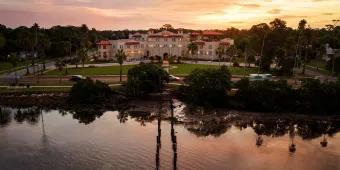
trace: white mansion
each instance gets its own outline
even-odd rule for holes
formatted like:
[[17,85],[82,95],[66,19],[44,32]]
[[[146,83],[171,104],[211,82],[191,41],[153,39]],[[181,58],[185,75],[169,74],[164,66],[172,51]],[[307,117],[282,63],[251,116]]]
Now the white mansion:
[[193,42],[198,45],[198,49],[195,57],[204,60],[217,60],[216,50],[219,45],[224,45],[227,47],[234,44],[234,40],[229,38],[221,39],[222,34],[217,32],[211,31],[204,31],[200,33],[195,33],[185,34],[180,30],[176,33],[171,32],[166,30],[156,33],[152,29],[148,33],[144,34],[137,33],[129,35],[129,39],[110,40],[106,41],[101,41],[97,43],[98,47],[98,60],[114,60],[115,53],[119,49],[123,49],[126,55],[128,61],[135,60],[139,60],[143,58],[147,58],[153,56],[159,56],[161,57],[165,54],[172,56],[187,58],[191,56],[189,51],[187,47],[189,43]]

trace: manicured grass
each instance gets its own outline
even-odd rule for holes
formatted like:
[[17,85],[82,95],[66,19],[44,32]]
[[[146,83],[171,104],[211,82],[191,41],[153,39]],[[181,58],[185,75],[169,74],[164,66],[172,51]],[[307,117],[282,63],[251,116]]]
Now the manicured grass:
[[[83,74],[88,76],[91,75],[119,75],[120,70],[119,66],[109,66],[107,67],[96,67],[92,68],[88,67],[84,68],[84,69],[80,67],[81,68],[69,68],[68,70],[68,74],[71,75],[83,75]],[[58,70],[54,70],[46,72],[45,75],[58,75],[63,74],[65,73],[65,69],[61,72]],[[128,70],[134,66],[132,65],[125,65],[127,66],[123,66],[123,74],[127,74]]]
[[[69,68],[68,70],[68,74],[71,75],[83,75],[83,74],[88,76],[91,75],[119,75],[119,66],[110,66],[108,67],[104,67],[84,68]],[[199,68],[203,69],[210,68],[219,68],[219,66],[217,65],[212,65],[192,64],[172,64],[171,67],[170,74],[179,75],[185,75],[189,74],[195,69]],[[243,75],[244,71],[244,67],[228,67],[231,73],[237,75]],[[64,69],[61,73],[59,70],[53,70],[46,73],[44,74],[47,75],[57,75],[64,74],[65,70]],[[125,75],[127,74],[129,69],[133,67],[133,65],[125,65],[127,66],[123,66],[123,74]],[[256,73],[257,69],[255,68],[245,68],[246,74],[255,73]]]
[[312,60],[308,63],[306,64],[314,67],[319,67],[321,69],[326,69],[326,63],[327,65],[326,61],[319,59],[314,59],[316,60]]
[[[171,75],[172,74],[177,75],[185,75],[189,74],[194,70],[199,68],[202,69],[212,68],[215,69],[219,68],[221,66],[215,65],[210,65],[192,64],[175,64],[170,66],[174,67],[170,70]],[[244,73],[244,68],[242,67],[228,67],[228,68],[233,75],[243,75]],[[245,71],[246,75],[257,72],[257,68],[247,68],[246,66]]]
[[0,62],[0,74],[3,73],[5,73],[13,71],[24,68],[26,64],[31,64],[31,61],[26,61],[22,62],[18,62],[18,66],[17,67],[13,67],[11,63],[7,62]]

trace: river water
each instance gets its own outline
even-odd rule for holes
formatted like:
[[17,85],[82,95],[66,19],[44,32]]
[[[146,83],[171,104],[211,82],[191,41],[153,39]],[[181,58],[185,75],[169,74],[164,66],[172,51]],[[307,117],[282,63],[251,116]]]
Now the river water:
[[118,111],[99,111],[95,115],[85,114],[62,110],[45,110],[34,107],[26,109],[6,108],[2,107],[0,120],[0,170],[24,170],[57,169],[64,170],[73,169],[129,169],[133,170],[146,169],[236,169],[244,170],[251,169],[266,169],[327,170],[340,169],[340,123],[332,118],[316,119],[277,117],[254,116],[248,113],[230,112],[223,114],[218,111],[207,115],[196,110],[197,115],[192,115],[190,110],[179,104],[175,107],[173,118],[171,110],[167,106],[155,105],[151,104],[149,108],[141,108],[141,106]]

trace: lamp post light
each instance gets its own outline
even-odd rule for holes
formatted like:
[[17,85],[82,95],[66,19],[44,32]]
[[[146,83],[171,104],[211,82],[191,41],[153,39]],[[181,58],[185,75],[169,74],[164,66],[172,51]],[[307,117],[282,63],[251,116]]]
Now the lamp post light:
[[336,20],[332,20],[334,26],[333,31],[334,36],[333,39],[333,51],[334,55],[333,53],[332,68],[332,74],[336,73],[335,72],[335,50],[334,52],[335,48],[335,39],[334,39],[336,36],[336,29],[337,25],[340,21],[340,19],[334,19]]

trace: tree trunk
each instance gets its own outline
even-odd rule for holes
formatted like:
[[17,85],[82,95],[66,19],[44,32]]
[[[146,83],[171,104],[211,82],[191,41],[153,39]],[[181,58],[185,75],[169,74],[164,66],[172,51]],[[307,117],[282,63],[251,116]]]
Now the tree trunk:
[[43,71],[47,70],[46,69],[46,62],[44,58],[43,60]]
[[65,72],[66,76],[68,73],[68,69],[67,65],[68,63],[66,61],[65,68]]
[[30,74],[29,73],[29,67],[27,63],[26,65],[26,75]]
[[15,71],[15,84],[18,84],[17,73],[17,71]]
[[222,57],[219,56],[219,68],[221,65],[220,66],[221,59],[220,58]]
[[307,48],[305,51],[304,62],[302,74],[304,75],[305,73],[306,66],[307,52]]
[[120,82],[122,82],[122,64],[120,64]]

